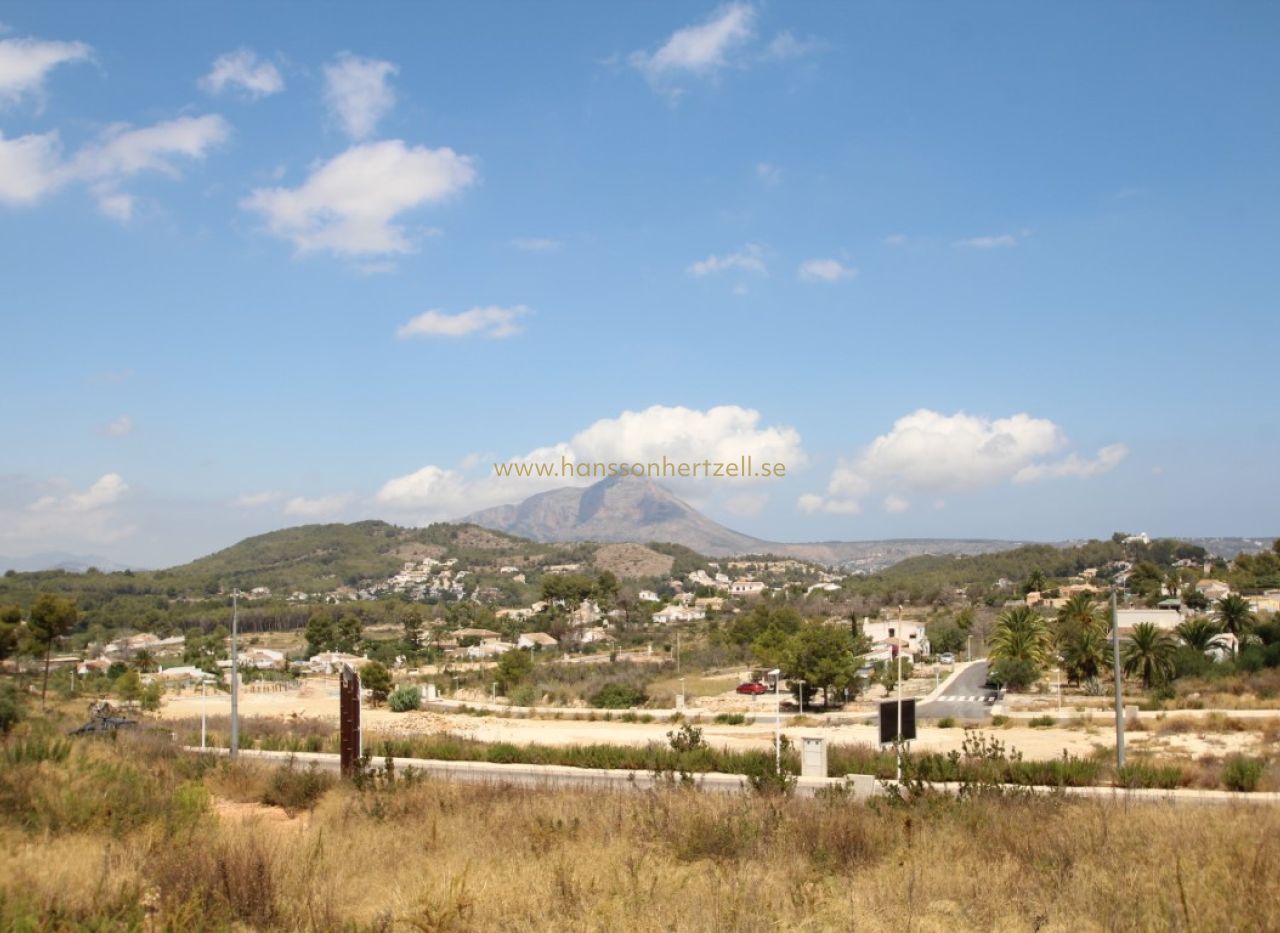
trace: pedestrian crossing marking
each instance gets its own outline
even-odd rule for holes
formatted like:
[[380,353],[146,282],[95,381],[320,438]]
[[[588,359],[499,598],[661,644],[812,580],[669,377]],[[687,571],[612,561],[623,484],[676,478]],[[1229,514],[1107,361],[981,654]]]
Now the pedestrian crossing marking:
[[965,703],[993,703],[997,700],[995,696],[990,694],[981,696],[942,696],[937,698],[936,702]]

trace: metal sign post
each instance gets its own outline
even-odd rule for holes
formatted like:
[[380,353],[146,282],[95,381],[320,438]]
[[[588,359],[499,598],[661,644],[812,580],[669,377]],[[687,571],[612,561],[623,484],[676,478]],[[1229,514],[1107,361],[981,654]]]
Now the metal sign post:
[[348,664],[344,663],[340,669],[339,680],[340,718],[340,770],[345,777],[355,773],[362,755],[361,714],[361,690],[359,674]]

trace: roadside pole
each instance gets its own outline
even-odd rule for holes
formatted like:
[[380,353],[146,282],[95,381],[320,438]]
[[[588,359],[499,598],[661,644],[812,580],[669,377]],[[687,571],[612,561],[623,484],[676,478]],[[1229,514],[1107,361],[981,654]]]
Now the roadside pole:
[[1112,643],[1113,651],[1113,663],[1115,698],[1115,717],[1117,768],[1122,768],[1125,763],[1124,718],[1122,692],[1122,680],[1118,628],[1118,618],[1116,594],[1113,588],[1111,596]]
[[902,684],[902,657],[903,653],[902,622],[902,606],[899,604],[897,634],[899,643],[897,650],[897,733],[898,740],[896,744],[896,779],[900,784],[902,777],[902,733],[903,729]]
[[229,757],[233,759],[238,757],[239,732],[238,709],[239,680],[238,673],[238,589],[233,589],[233,613],[231,637],[231,709]]
[[780,708],[780,668],[776,668],[768,673],[774,677],[775,687],[775,761],[776,773],[781,776],[781,731]]
[[201,681],[201,693],[202,697],[201,712],[201,746],[202,752],[206,747],[206,733],[207,711],[207,686],[203,675]]

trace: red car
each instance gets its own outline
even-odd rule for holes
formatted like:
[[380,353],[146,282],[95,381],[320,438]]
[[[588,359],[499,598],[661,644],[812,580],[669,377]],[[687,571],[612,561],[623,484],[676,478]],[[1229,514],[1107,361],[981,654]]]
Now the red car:
[[740,694],[753,695],[761,695],[770,692],[770,688],[765,684],[761,682],[748,682],[737,685],[736,692]]

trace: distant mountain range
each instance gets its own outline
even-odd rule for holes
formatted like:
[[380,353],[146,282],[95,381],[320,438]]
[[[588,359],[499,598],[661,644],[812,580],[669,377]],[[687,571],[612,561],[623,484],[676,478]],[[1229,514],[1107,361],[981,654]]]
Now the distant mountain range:
[[140,569],[135,566],[121,564],[101,556],[81,555],[65,552],[45,552],[19,557],[8,557],[0,556],[0,573],[10,570],[21,572],[56,570],[78,573],[94,568],[106,572],[122,571],[126,569]]
[[848,542],[784,543],[764,540],[729,529],[705,516],[654,481],[638,477],[612,477],[587,487],[568,487],[537,494],[518,504],[500,506],[473,513],[458,520],[542,542],[660,542],[684,545],[701,554],[719,557],[749,554],[770,554],[793,557],[849,569],[878,570],[904,559],[924,554],[983,554],[1012,548],[1026,542],[976,539],[903,539]]

